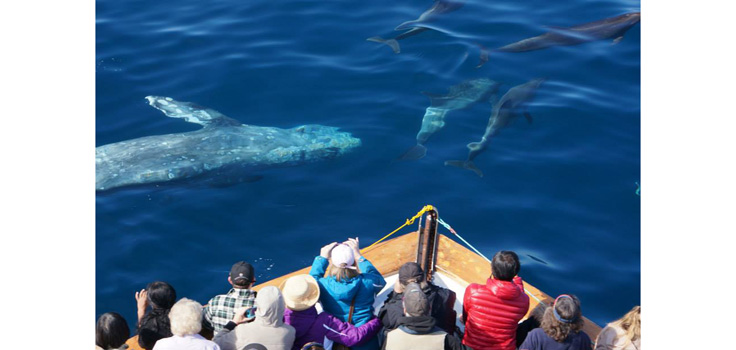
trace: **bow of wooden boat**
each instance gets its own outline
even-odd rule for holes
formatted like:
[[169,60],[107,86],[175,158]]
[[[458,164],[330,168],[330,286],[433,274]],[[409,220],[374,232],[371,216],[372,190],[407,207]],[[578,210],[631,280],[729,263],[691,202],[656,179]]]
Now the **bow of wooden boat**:
[[[464,331],[464,325],[461,320],[462,314],[462,303],[465,290],[470,283],[484,283],[491,274],[491,267],[489,262],[479,255],[468,249],[446,236],[437,233],[436,254],[434,265],[435,270],[432,282],[440,286],[453,290],[457,295],[455,306],[458,316],[457,325]],[[361,251],[364,257],[370,261],[381,273],[387,281],[386,287],[378,294],[374,306],[377,313],[398,277],[399,268],[406,262],[417,261],[417,253],[420,240],[419,233],[415,231],[383,242]],[[524,319],[528,317],[533,309],[541,302],[549,305],[555,299],[524,281],[525,292],[530,296],[530,307]],[[294,275],[309,273],[310,266],[302,269],[260,284],[253,289],[258,290],[266,286],[278,286],[286,279]],[[585,325],[583,329],[592,339],[596,339],[602,328],[585,317]]]

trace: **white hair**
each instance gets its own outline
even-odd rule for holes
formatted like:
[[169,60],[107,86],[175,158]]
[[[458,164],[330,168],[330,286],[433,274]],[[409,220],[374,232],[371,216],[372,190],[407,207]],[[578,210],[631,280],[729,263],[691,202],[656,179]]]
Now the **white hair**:
[[200,332],[202,325],[202,310],[203,308],[201,304],[193,300],[185,298],[183,298],[175,303],[169,312],[170,325],[172,334],[180,336],[196,334]]

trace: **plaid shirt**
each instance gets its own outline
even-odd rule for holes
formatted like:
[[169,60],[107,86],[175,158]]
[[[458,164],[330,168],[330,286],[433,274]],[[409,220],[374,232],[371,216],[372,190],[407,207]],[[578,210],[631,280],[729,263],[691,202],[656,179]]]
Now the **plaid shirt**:
[[242,289],[234,288],[224,295],[218,295],[212,298],[204,308],[203,313],[203,325],[209,329],[213,329],[215,333],[220,331],[233,317],[236,309],[243,307],[253,307],[256,296],[256,292],[249,289]]

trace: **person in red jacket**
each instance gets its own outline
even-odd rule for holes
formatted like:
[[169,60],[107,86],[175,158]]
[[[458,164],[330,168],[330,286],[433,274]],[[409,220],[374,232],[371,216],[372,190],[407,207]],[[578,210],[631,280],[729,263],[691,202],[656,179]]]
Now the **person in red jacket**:
[[529,309],[529,298],[525,293],[522,280],[517,275],[520,269],[520,264],[517,254],[511,251],[500,251],[494,255],[491,264],[492,274],[484,286],[473,282],[466,288],[463,305],[463,321],[465,325],[465,333],[463,344],[477,350],[516,350],[516,333],[518,322],[522,319]]

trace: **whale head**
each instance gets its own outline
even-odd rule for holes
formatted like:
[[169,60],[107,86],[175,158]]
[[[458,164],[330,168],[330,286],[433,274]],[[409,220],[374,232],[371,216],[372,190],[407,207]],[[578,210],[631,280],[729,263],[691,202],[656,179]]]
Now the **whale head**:
[[351,133],[342,131],[335,127],[312,124],[294,127],[291,130],[294,136],[302,139],[304,151],[301,156],[306,157],[305,161],[336,158],[353,150],[361,145],[361,139],[353,137]]

